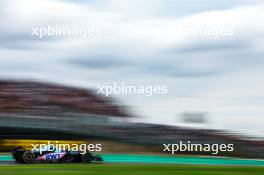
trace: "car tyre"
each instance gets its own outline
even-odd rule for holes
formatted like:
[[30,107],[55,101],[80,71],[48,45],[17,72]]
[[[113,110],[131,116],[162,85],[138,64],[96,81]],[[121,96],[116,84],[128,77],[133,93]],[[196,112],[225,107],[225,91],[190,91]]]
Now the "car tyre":
[[22,156],[22,159],[23,163],[30,164],[34,163],[35,161],[35,156],[33,152],[29,151],[25,151]]
[[81,155],[81,159],[83,163],[91,163],[93,159],[93,155],[90,153],[86,153]]

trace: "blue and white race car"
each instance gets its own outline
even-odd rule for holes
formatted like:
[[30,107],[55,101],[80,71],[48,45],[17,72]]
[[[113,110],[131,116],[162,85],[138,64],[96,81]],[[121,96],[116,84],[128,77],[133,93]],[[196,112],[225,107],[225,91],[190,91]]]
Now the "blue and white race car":
[[[50,149],[39,151],[40,150],[34,151],[30,151],[21,146],[17,146],[13,151],[12,154],[14,159],[19,163],[27,163],[25,164],[39,163],[43,162],[44,163],[60,162],[64,163],[71,162],[81,162],[85,163],[98,162],[102,162],[103,158],[102,157],[98,155],[94,156],[90,153],[88,152],[84,153],[84,154],[78,151],[62,151],[58,150]],[[54,150],[52,151],[47,151],[49,150]]]

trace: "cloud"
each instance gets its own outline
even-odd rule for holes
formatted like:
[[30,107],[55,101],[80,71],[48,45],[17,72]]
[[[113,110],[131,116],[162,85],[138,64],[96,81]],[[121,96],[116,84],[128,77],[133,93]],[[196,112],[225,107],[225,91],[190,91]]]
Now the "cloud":
[[113,58],[113,59],[108,56],[99,56],[101,57],[96,56],[92,56],[92,59],[72,59],[68,62],[71,64],[73,64],[84,68],[93,69],[104,69],[113,68],[113,69],[124,66],[128,66],[128,61],[125,62],[124,60],[120,59],[120,60]]
[[[138,84],[168,84],[170,93],[162,97],[143,98],[128,97],[121,100],[133,107],[134,112],[142,116],[144,121],[150,120],[165,123],[175,123],[175,115],[189,109],[195,111],[208,111],[219,124],[212,127],[222,127],[230,120],[225,116],[236,115],[244,115],[243,111],[251,112],[255,104],[263,99],[262,68],[264,64],[263,57],[263,45],[264,41],[263,30],[264,6],[257,1],[231,0],[227,2],[214,2],[210,0],[187,1],[157,0],[129,1],[103,0],[96,1],[30,0],[8,0],[0,1],[0,18],[2,22],[0,26],[0,77],[31,78],[48,81],[53,81],[87,88],[116,81],[123,81]],[[56,25],[81,28],[102,28],[102,36],[83,39],[76,37],[51,37],[43,39],[30,36],[32,27],[47,27],[47,25]],[[219,35],[216,39],[207,33],[207,29],[212,32],[217,28],[218,32],[223,29],[232,30],[232,35]],[[264,113],[257,104],[253,116],[259,116]],[[252,99],[252,104],[240,104],[248,99]],[[234,110],[228,107],[235,98]],[[167,116],[164,120],[161,116]]]

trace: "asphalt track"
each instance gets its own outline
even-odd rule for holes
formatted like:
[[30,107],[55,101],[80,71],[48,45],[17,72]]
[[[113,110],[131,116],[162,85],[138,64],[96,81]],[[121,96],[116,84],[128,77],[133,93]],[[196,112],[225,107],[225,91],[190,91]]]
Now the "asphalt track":
[[[249,166],[264,166],[264,160],[246,159],[225,158],[207,157],[200,157],[178,156],[167,156],[141,155],[119,154],[103,154],[101,155],[103,158],[105,163],[147,163],[168,164],[186,164],[207,165],[228,165]],[[0,165],[8,165],[6,164],[14,165],[15,163],[11,155],[0,155]]]

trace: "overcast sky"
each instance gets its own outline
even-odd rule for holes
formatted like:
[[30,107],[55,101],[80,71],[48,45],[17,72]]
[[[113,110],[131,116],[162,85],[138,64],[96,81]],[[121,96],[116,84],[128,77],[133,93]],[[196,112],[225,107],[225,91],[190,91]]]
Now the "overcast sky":
[[[115,82],[142,85],[168,85],[168,94],[148,97],[141,95],[123,95],[115,97],[123,104],[129,106],[132,113],[140,117],[140,121],[169,124],[178,124],[182,122],[181,117],[182,112],[206,112],[209,120],[205,127],[217,129],[225,129],[264,136],[264,32],[264,4],[256,0],[232,0],[226,1],[216,0],[116,0],[0,0],[0,79],[30,79],[60,83],[73,86],[96,89],[98,85],[110,85]],[[32,28],[48,27],[53,25],[100,30],[101,35],[85,38],[75,37],[48,36],[41,39],[36,36],[32,36]],[[218,37],[212,36],[212,32],[217,32]]]

